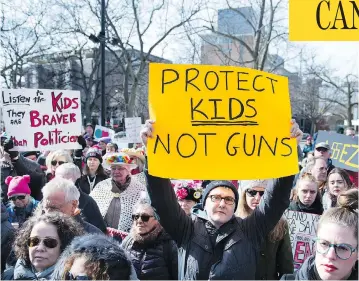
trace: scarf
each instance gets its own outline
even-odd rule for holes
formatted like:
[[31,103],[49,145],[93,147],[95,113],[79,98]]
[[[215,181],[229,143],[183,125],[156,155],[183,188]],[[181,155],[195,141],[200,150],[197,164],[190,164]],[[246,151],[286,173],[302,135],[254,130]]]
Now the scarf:
[[14,273],[14,280],[51,280],[51,276],[54,270],[55,266],[55,265],[51,266],[43,271],[41,272],[36,272],[35,268],[31,265],[27,265],[25,261],[21,259],[19,259],[16,264],[15,266]]
[[317,197],[311,206],[307,206],[301,203],[299,200],[293,203],[296,205],[296,211],[297,211],[314,214],[322,215],[323,211],[323,207],[318,196]]
[[110,190],[114,193],[121,193],[126,190],[129,185],[130,185],[131,181],[131,177],[129,176],[127,176],[126,181],[124,184],[119,183],[114,181],[114,180],[111,181],[112,185],[112,190]]
[[134,239],[134,243],[135,242],[142,245],[149,245],[154,244],[154,243],[157,239],[159,235],[163,230],[163,227],[157,222],[156,226],[149,232],[145,234],[139,234],[135,226],[132,226],[130,233],[130,236]]

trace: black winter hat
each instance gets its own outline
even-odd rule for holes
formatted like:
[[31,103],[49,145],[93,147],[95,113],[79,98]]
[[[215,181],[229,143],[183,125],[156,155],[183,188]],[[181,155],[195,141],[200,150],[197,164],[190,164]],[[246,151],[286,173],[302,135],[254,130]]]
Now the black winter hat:
[[220,181],[211,181],[206,187],[202,195],[202,206],[204,210],[206,200],[208,196],[211,191],[212,190],[218,187],[225,187],[230,188],[233,192],[235,196],[235,205],[234,212],[236,211],[239,199],[239,195],[237,189],[231,182],[222,180]]
[[100,162],[101,164],[103,160],[102,157],[102,156],[96,149],[92,149],[90,148],[86,154],[85,161],[86,163],[88,159],[88,158],[92,157],[97,158]]

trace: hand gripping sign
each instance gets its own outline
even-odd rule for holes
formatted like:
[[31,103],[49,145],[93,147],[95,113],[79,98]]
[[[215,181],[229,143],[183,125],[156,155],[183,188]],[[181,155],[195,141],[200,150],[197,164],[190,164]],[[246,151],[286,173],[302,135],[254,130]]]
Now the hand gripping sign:
[[298,173],[296,141],[289,138],[291,113],[287,78],[247,68],[197,65],[173,65],[150,63],[149,98],[150,118],[155,121],[154,128],[155,135],[148,143],[149,170],[150,174],[163,177],[190,179],[196,178],[211,179],[247,179],[272,178]]

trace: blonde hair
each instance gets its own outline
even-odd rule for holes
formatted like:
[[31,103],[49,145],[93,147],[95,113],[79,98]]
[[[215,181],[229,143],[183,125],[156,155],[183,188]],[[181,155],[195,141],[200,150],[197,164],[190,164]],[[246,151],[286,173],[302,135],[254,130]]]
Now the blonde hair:
[[318,226],[318,231],[322,225],[328,223],[332,223],[352,229],[353,229],[355,238],[358,239],[358,190],[355,188],[347,190],[338,196],[337,207],[330,208],[320,218]]
[[65,158],[67,163],[73,163],[73,160],[69,152],[65,150],[58,150],[50,152],[46,158],[46,166],[48,170],[48,172],[51,172],[51,168],[52,168],[51,162],[56,158],[59,157],[63,157]]
[[291,200],[298,202],[298,193],[300,185],[301,182],[306,181],[310,182],[315,184],[317,188],[317,193],[316,197],[319,197],[320,199],[320,189],[318,184],[316,180],[312,174],[310,173],[304,172],[301,177],[297,180],[296,185],[292,193],[291,194]]
[[[268,238],[269,236],[269,241],[273,243],[277,241],[279,241],[283,239],[287,231],[287,221],[283,218],[281,218],[276,225],[273,230],[269,233]],[[246,218],[247,216],[251,215],[253,211],[248,205],[246,199],[246,192],[244,189],[241,194],[241,197],[239,201],[238,206],[236,213],[236,216],[238,216],[242,218]]]

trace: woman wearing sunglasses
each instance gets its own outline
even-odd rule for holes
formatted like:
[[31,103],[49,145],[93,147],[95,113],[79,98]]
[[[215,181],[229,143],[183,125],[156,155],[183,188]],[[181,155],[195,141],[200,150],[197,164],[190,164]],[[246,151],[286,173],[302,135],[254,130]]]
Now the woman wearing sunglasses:
[[47,182],[48,182],[55,177],[56,168],[65,163],[71,163],[74,161],[73,160],[70,153],[64,150],[57,150],[50,153],[49,154],[46,158],[46,163],[47,169],[46,174]]
[[[257,260],[255,279],[258,280],[279,280],[283,274],[293,273],[293,265],[292,252],[287,221],[282,217],[272,231],[271,231],[262,244],[258,261]],[[266,188],[273,184],[273,180],[244,180],[240,182],[241,191],[241,195],[236,215],[242,218],[245,218],[252,214],[253,212],[259,204]]]
[[7,210],[9,214],[9,220],[16,229],[19,225],[21,227],[24,222],[32,215],[37,206],[39,202],[29,195],[32,193],[29,187],[30,176],[28,175],[14,177],[8,176],[5,180],[5,182],[8,186],[8,193],[7,193],[9,201],[10,201],[7,207]]
[[351,189],[339,195],[338,202],[338,207],[331,208],[325,212],[319,220],[317,232],[317,237],[314,241],[313,256],[309,257],[303,264],[301,268],[294,274],[283,276],[282,280],[358,280],[358,189]]
[[302,212],[320,215],[323,213],[323,206],[322,206],[318,183],[316,179],[312,174],[308,173],[304,173],[298,180],[295,188],[293,191],[293,197],[288,209],[294,211]]
[[133,209],[133,224],[129,236],[126,237],[122,244],[122,246],[129,255],[132,262],[136,270],[137,276],[140,280],[177,280],[178,268],[177,247],[175,243],[164,230],[158,221],[154,216],[154,211],[150,204],[149,199],[145,198],[141,198],[135,205]]
[[57,212],[31,217],[23,226],[19,231],[14,242],[15,248],[15,254],[18,259],[14,268],[10,268],[5,271],[2,280],[51,280],[51,276],[53,272],[55,264],[61,253],[71,242],[74,237],[84,234],[83,229],[76,221],[69,217]]

